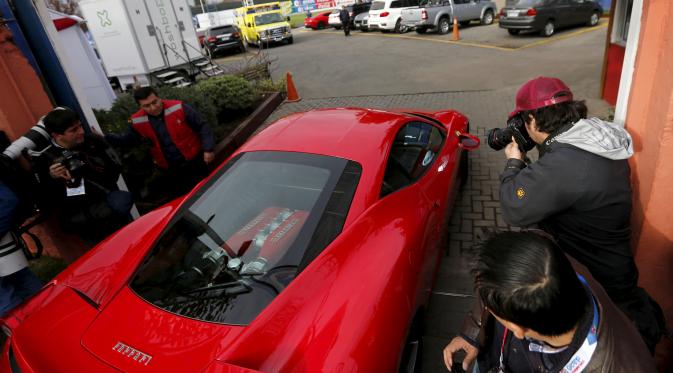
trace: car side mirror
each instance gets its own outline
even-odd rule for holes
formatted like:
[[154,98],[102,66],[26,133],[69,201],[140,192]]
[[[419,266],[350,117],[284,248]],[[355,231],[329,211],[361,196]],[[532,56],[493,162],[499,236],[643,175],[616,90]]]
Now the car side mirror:
[[456,135],[458,136],[458,146],[462,149],[468,151],[474,150],[478,148],[480,144],[480,139],[472,134],[466,133],[461,133],[460,131],[456,131]]
[[247,27],[252,27],[252,24],[251,23],[247,23]]
[[289,21],[290,23],[291,18],[288,16],[286,18],[288,23]]

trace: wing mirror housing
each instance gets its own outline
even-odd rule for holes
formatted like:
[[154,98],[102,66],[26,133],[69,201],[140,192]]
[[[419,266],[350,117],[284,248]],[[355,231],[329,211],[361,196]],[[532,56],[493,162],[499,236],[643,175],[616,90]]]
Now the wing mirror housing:
[[461,133],[460,131],[456,131],[456,135],[458,138],[458,146],[462,149],[468,151],[474,150],[478,148],[480,144],[480,140],[478,137],[468,133]]

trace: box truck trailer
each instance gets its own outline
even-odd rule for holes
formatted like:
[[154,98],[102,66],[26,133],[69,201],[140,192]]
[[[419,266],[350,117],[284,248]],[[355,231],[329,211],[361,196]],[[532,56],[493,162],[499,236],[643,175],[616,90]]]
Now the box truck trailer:
[[79,5],[98,50],[100,56],[109,77],[117,77],[122,88],[132,84],[148,85],[156,78],[159,82],[181,86],[189,85],[197,74],[203,73],[209,76],[218,74],[223,71],[202,55],[199,42],[192,21],[192,15],[187,0],[80,0]]

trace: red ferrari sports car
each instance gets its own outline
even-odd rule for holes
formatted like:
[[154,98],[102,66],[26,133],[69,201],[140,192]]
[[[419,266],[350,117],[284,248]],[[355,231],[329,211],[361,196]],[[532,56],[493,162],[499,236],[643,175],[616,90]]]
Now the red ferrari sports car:
[[98,245],[46,285],[40,293],[2,319],[0,371],[5,372],[357,372],[413,371],[418,357],[420,323],[430,292],[451,207],[465,163],[464,151],[478,147],[478,139],[468,134],[468,118],[457,112],[386,111],[340,107],[295,114],[279,120],[246,143],[188,195],[139,218]]
[[306,28],[317,29],[323,29],[328,27],[328,17],[333,11],[326,11],[328,12],[323,12],[316,15],[312,17],[308,17],[304,19],[304,24]]

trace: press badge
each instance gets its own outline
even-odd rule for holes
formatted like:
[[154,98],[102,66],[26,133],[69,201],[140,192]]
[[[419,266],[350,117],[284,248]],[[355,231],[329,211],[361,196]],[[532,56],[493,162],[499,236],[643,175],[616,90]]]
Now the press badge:
[[77,187],[72,188],[70,187],[66,187],[66,193],[68,197],[75,196],[84,195],[85,193],[85,184],[83,179],[82,179],[79,186]]

